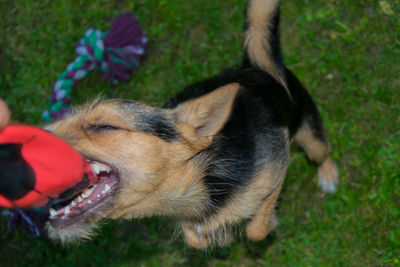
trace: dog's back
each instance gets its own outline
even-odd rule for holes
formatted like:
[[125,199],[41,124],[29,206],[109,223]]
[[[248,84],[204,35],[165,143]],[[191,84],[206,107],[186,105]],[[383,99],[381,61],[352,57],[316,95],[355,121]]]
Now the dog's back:
[[[312,99],[293,73],[285,67],[282,59],[279,36],[279,5],[277,0],[251,0],[248,5],[245,29],[244,58],[241,68],[226,70],[215,76],[187,87],[164,106],[171,109],[183,102],[201,97],[229,84],[238,83],[241,89],[235,97],[235,104],[232,109],[229,120],[216,136],[211,146],[199,154],[200,158],[214,158],[208,167],[204,179],[209,192],[210,206],[207,215],[197,222],[204,230],[190,234],[192,226],[184,224],[188,236],[203,236],[201,245],[195,237],[192,245],[199,247],[207,246],[211,236],[218,236],[216,240],[221,245],[230,240],[226,236],[227,222],[233,224],[246,219],[252,218],[246,229],[248,237],[253,240],[263,239],[277,224],[274,206],[284,179],[289,160],[289,146],[293,139],[299,142],[305,149],[310,158],[321,165],[319,183],[323,190],[333,192],[337,183],[337,173],[336,168],[328,156],[329,150],[320,116]],[[223,225],[224,237],[216,235]]]

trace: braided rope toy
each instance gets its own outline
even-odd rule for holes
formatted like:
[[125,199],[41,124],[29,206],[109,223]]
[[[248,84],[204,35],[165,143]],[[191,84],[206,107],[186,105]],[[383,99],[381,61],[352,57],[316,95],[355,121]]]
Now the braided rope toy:
[[129,80],[131,72],[139,67],[140,62],[140,58],[144,55],[147,39],[140,27],[137,20],[132,14],[127,12],[120,15],[112,24],[108,31],[103,32],[91,28],[87,30],[83,38],[75,46],[75,51],[79,55],[74,62],[70,63],[65,71],[61,73],[52,88],[52,94],[49,100],[50,109],[43,112],[42,117],[44,121],[49,122],[66,117],[70,114],[70,108],[67,104],[71,94],[72,88],[77,82],[85,77],[91,70],[96,69],[104,73],[104,78],[111,82],[115,83],[119,80]]
[[[113,83],[117,83],[119,79],[126,81],[130,79],[131,73],[139,67],[141,58],[144,56],[147,42],[147,38],[141,29],[137,20],[132,14],[127,12],[120,14],[112,24],[109,30],[104,32],[93,29],[88,29],[82,39],[75,46],[75,50],[78,55],[74,62],[70,63],[65,71],[60,74],[52,88],[52,94],[49,100],[49,109],[43,112],[42,117],[44,121],[49,122],[63,118],[70,115],[70,108],[67,104],[71,94],[73,86],[80,80],[87,76],[90,71],[96,69],[102,72],[105,79]],[[17,209],[15,210],[3,210],[2,215],[9,216],[8,226],[11,228],[16,224],[21,224],[33,234],[39,236],[48,217],[48,215],[36,210],[31,209],[25,210]]]

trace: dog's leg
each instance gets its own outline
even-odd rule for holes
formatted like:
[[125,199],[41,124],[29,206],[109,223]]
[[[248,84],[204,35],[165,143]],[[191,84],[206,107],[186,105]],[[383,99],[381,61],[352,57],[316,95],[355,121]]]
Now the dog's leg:
[[319,117],[315,118],[312,117],[307,120],[305,120],[295,136],[294,140],[300,144],[306,152],[307,156],[312,160],[316,162],[319,166],[318,171],[318,184],[322,191],[329,193],[335,192],[338,184],[338,170],[335,164],[329,155],[330,151],[330,146],[326,139],[324,134],[321,120]]
[[282,182],[271,194],[261,205],[258,209],[256,214],[246,226],[246,232],[247,238],[253,241],[258,241],[264,239],[268,234],[270,232],[278,225],[278,221],[275,212],[275,207],[279,194],[281,190]]

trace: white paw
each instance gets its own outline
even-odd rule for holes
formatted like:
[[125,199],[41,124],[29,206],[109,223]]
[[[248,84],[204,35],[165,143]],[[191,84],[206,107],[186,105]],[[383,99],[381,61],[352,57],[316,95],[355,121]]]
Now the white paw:
[[323,192],[330,193],[334,193],[337,189],[339,182],[338,178],[339,174],[338,169],[335,163],[329,158],[328,158],[321,164],[318,170],[318,185],[321,189]]
[[337,188],[338,182],[327,181],[319,178],[318,181],[318,185],[323,192],[328,193],[332,193],[336,192]]

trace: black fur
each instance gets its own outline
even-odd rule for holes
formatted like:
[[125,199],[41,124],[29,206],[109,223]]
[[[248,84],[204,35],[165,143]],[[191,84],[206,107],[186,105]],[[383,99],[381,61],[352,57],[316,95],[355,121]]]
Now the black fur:
[[141,130],[144,132],[152,134],[162,139],[167,142],[172,142],[178,140],[179,135],[172,122],[163,117],[161,114],[149,114],[144,117],[142,121],[146,121],[146,123],[141,125]]
[[[214,211],[221,207],[234,192],[248,185],[257,169],[255,165],[257,161],[256,156],[257,137],[267,134],[267,128],[275,128],[280,126],[295,125],[291,128],[298,127],[297,118],[292,118],[296,114],[285,92],[275,80],[264,72],[250,68],[248,69],[228,70],[219,75],[190,86],[167,103],[165,108],[173,108],[182,102],[202,96],[224,85],[234,82],[238,83],[245,89],[238,95],[230,119],[216,137],[211,147],[202,152],[213,158],[204,181],[208,188],[210,195],[210,210]],[[282,144],[276,144],[278,151]],[[275,144],[275,139],[270,141]],[[275,152],[271,150],[269,154]],[[270,139],[276,138],[271,136]],[[264,141],[268,142],[268,138]]]
[[182,102],[202,96],[224,85],[235,82],[240,84],[244,89],[238,96],[230,118],[226,125],[216,137],[211,147],[202,152],[208,154],[214,158],[204,181],[208,188],[210,195],[210,210],[216,210],[224,205],[227,200],[236,190],[240,190],[250,183],[254,173],[257,169],[255,165],[257,161],[257,146],[256,139],[262,135],[265,142],[269,143],[268,151],[264,151],[272,162],[287,141],[276,131],[281,127],[288,127],[291,139],[305,119],[313,122],[312,127],[316,134],[321,140],[325,140],[322,128],[322,124],[316,106],[305,89],[290,70],[286,69],[288,86],[294,102],[289,97],[283,87],[268,74],[256,68],[252,68],[233,69],[227,70],[216,76],[189,86],[169,101],[164,107],[173,108]]
[[294,99],[298,110],[300,112],[300,116],[301,124],[306,123],[310,126],[313,132],[314,136],[323,142],[327,142],[323,125],[322,120],[319,113],[316,105],[310,95],[297,78],[290,70],[286,68],[286,77],[289,87],[290,92]]
[[266,24],[271,26],[265,30],[270,37],[269,44],[272,50],[272,59],[283,76],[289,91],[290,96],[282,85],[269,74],[255,66],[251,62],[245,51],[242,68],[225,70],[220,74],[189,86],[166,103],[165,108],[173,108],[182,102],[200,97],[222,86],[232,83],[239,83],[243,90],[238,95],[229,120],[224,127],[217,135],[209,148],[201,152],[202,156],[206,155],[212,158],[211,163],[204,178],[204,182],[210,194],[210,211],[215,211],[222,207],[235,192],[244,188],[248,185],[258,168],[259,160],[267,158],[270,163],[277,162],[289,156],[283,149],[289,140],[285,140],[283,133],[280,129],[286,127],[289,131],[289,139],[293,138],[299,128],[303,123],[307,123],[312,129],[315,136],[325,142],[325,137],[320,116],[312,99],[308,93],[291,71],[285,68],[282,58],[279,37],[279,29],[280,11],[277,7],[271,21]]
[[121,107],[131,112],[131,110],[135,110],[136,117],[134,121],[134,127],[139,130],[153,135],[167,142],[171,142],[179,140],[179,134],[174,125],[172,119],[166,118],[163,113],[150,107],[143,105],[138,102],[134,101],[124,100]]
[[[244,98],[250,103],[243,103],[243,106],[254,105],[246,108],[252,111],[249,111],[253,117],[244,118],[247,119],[254,118],[261,119],[265,116],[269,117],[271,125],[278,127],[288,126],[291,136],[293,135],[301,123],[304,111],[304,107],[298,103],[296,98],[296,103],[291,102],[283,87],[279,84],[268,74],[256,68],[244,68],[242,69],[232,69],[226,70],[220,74],[204,81],[199,82],[187,87],[168,102],[165,106],[167,108],[173,108],[182,102],[202,96],[224,85],[235,82],[240,84],[245,90],[238,98]],[[300,98],[301,103],[313,104],[311,98],[295,77],[293,76],[290,80],[289,86],[290,92]],[[266,113],[261,112],[265,109]]]

